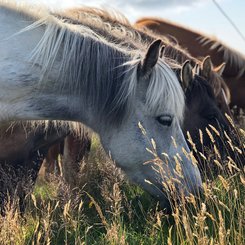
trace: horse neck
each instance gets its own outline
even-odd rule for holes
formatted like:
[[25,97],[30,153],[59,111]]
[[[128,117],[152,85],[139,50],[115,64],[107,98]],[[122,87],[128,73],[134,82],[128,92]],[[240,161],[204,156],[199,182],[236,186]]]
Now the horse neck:
[[153,19],[149,18],[150,19],[145,19],[139,20],[136,24],[137,26],[146,27],[158,34],[163,35],[170,35],[174,36],[182,47],[187,47],[190,53],[192,54],[194,53],[196,57],[200,56],[204,56],[204,54],[205,50],[200,50],[198,45],[193,44],[193,40],[197,40],[199,36],[199,34],[191,31],[182,27],[175,25],[166,21],[152,18]]
[[[219,49],[221,45],[216,45],[216,41],[210,39],[196,32],[161,19],[156,19],[152,18],[146,19],[148,18],[137,21],[136,25],[146,27],[152,30],[156,33],[166,35],[166,34],[174,36],[178,41],[180,46],[187,48],[190,54],[195,57],[204,57],[210,55],[214,64],[215,65],[219,65],[224,62],[224,51]],[[230,72],[229,66],[225,68],[224,74]],[[201,44],[201,40],[203,40],[203,44]]]
[[[126,86],[122,88],[124,74],[128,68],[126,65],[122,66],[123,63],[129,61],[132,54],[119,48],[112,43],[106,41],[93,33],[94,30],[84,27],[72,26],[70,30],[68,25],[57,19],[47,18],[36,24],[34,29],[27,27],[34,21],[27,16],[11,8],[0,8],[0,14],[1,26],[0,37],[2,45],[0,45],[0,61],[1,65],[0,78],[0,84],[3,89],[0,92],[0,103],[1,119],[16,120],[57,120],[80,121],[97,131],[101,121],[100,111],[103,111],[104,117],[115,108],[118,101],[124,97],[121,90],[127,90]],[[120,111],[123,116],[123,111],[121,107],[112,115],[120,118]],[[12,35],[17,33],[24,28],[28,28],[28,31],[24,31],[17,35]],[[13,92],[18,86],[18,99]],[[32,59],[29,58],[32,53]],[[81,33],[81,28],[84,28]]]

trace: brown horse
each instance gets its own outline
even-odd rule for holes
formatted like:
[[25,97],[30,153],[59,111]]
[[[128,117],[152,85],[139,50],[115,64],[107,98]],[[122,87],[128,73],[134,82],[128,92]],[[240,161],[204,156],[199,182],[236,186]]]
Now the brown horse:
[[[29,192],[35,182],[40,168],[42,164],[50,170],[54,165],[54,161],[58,159],[58,154],[63,154],[62,167],[65,181],[74,188],[74,186],[77,180],[77,175],[79,171],[78,164],[90,149],[90,139],[88,133],[81,127],[79,127],[81,137],[69,132],[66,127],[59,128],[51,122],[45,122],[36,126],[30,123],[24,123],[20,122],[5,125],[1,125],[0,132],[0,167],[1,171],[0,178],[1,187],[0,192],[0,209],[2,209],[7,197],[7,192],[10,196],[10,202],[15,192],[19,198],[21,213],[24,209],[24,197],[26,192]],[[70,167],[76,166],[76,170]]]
[[19,122],[19,123],[1,125],[0,132],[0,166],[1,170],[0,179],[1,186],[0,191],[0,209],[2,213],[3,211],[4,204],[8,195],[9,195],[11,203],[15,193],[19,197],[20,211],[23,212],[24,208],[24,198],[26,191],[31,189],[36,179],[43,160],[50,146],[65,137],[66,133],[61,131],[58,135],[56,130],[51,124],[47,125],[41,124],[34,129],[29,123],[23,123]]
[[204,57],[208,55],[212,58],[213,63],[217,66],[225,61],[226,65],[223,72],[223,77],[230,90],[231,94],[231,106],[235,105],[241,108],[245,109],[245,57],[241,54],[218,41],[205,35],[168,21],[163,19],[157,18],[142,18],[135,23],[138,28],[147,28],[153,31],[154,33],[162,35],[170,35],[177,39],[178,43],[183,47],[187,49],[190,54],[195,57]]
[[[224,131],[229,132],[230,128],[225,117],[219,108],[219,104],[217,102],[211,85],[204,77],[194,73],[189,61],[186,61],[181,70],[180,77],[186,98],[186,107],[184,125],[184,132],[189,131],[194,145],[190,141],[188,134],[186,132],[186,138],[193,149],[194,154],[198,161],[199,168],[202,174],[209,177],[217,175],[217,167],[211,163],[212,163],[214,157],[223,163],[227,154],[230,157],[240,166],[244,165],[245,159],[244,160],[245,153],[238,154],[231,150],[224,140]],[[213,134],[214,141],[211,141],[210,137],[205,130],[213,131],[211,125],[219,130],[220,135]],[[206,58],[203,62],[202,70],[199,70],[199,74],[207,72],[210,66],[209,62]],[[239,139],[235,134],[232,138],[234,140],[233,144],[240,144]],[[221,155],[214,154],[214,145],[219,149]],[[203,159],[200,153],[205,153],[209,160],[207,161]],[[200,129],[202,132],[202,140],[200,134]],[[234,135],[230,131],[230,136]]]
[[[49,174],[57,174],[62,176],[67,184],[72,188],[78,186],[79,180],[80,165],[82,160],[84,159],[86,160],[91,147],[91,135],[88,131],[84,129],[79,136],[75,134],[71,134],[65,137],[65,139],[55,144],[50,147],[47,154],[44,159],[41,171],[45,179],[49,179]],[[59,156],[63,156],[59,163]]]

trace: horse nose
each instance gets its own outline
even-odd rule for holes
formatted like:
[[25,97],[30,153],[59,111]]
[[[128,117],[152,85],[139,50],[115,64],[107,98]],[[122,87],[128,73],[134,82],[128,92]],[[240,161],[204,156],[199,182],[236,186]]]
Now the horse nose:
[[191,176],[187,175],[186,180],[187,178],[187,184],[189,188],[191,193],[195,195],[198,195],[200,191],[201,190],[203,189],[201,176],[199,170],[197,166],[195,166],[193,171],[194,172],[189,175]]
[[185,188],[187,192],[194,194],[197,192],[198,194],[199,189],[202,189],[202,181],[200,172],[198,166],[194,163],[192,162],[192,158],[185,153],[181,152],[182,150],[178,149],[180,150],[175,155],[180,157],[178,158],[182,160],[177,163],[176,162],[176,161],[177,157],[176,158],[176,159],[173,159],[173,163],[175,163],[176,163],[176,166],[174,167],[177,171],[178,165],[181,169],[181,177],[178,177],[178,173],[177,176],[175,173],[176,171],[174,171],[174,172],[175,177],[181,181],[181,185],[180,186],[184,184],[185,185],[184,188]]
[[[165,214],[171,214],[174,210],[184,206],[185,207],[189,206],[189,202],[187,200],[188,196],[192,201],[193,196],[197,202],[200,200],[204,200],[205,196],[204,191],[202,186],[198,187],[190,193],[191,192],[182,192],[183,195],[180,194],[176,196],[169,199],[159,200],[159,204],[161,209],[162,209]],[[184,195],[184,200],[183,198]]]

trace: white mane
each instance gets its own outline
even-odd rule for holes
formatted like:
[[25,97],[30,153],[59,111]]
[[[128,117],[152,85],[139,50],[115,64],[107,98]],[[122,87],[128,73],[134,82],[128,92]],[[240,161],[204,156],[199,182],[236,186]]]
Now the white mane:
[[[16,5],[14,9],[12,4],[8,11],[13,11],[37,19],[34,23],[21,32],[28,31],[41,26],[45,28],[44,34],[37,47],[33,50],[31,59],[33,63],[41,65],[43,75],[40,83],[45,85],[46,78],[52,70],[58,58],[59,61],[59,89],[64,89],[67,91],[71,91],[76,94],[81,93],[86,94],[90,103],[94,106],[102,120],[105,119],[117,123],[121,122],[130,113],[130,109],[134,100],[138,82],[137,70],[140,63],[144,56],[144,52],[139,49],[132,49],[125,46],[122,39],[121,43],[116,44],[109,41],[106,32],[104,36],[96,32],[98,28],[107,28],[108,23],[103,23],[100,18],[94,18],[92,22],[88,24],[87,20],[83,23],[75,24],[67,22],[64,18],[46,11],[37,11],[30,8],[20,8]],[[147,105],[151,111],[157,111],[161,108],[172,109],[179,120],[183,120],[184,100],[183,92],[176,77],[170,67],[160,58],[151,75],[146,96],[146,101]],[[97,19],[99,24],[95,23]],[[137,37],[137,43],[140,41]]]

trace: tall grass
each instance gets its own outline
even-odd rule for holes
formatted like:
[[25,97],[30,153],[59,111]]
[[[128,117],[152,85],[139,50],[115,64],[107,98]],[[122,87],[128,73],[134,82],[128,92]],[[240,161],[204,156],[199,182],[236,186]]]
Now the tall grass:
[[[0,244],[89,244],[175,244],[235,244],[240,245],[245,244],[245,170],[234,160],[228,157],[226,162],[222,162],[218,151],[214,146],[214,163],[203,179],[203,192],[199,197],[179,195],[175,196],[174,188],[167,187],[172,198],[172,214],[166,214],[159,208],[158,203],[138,187],[129,183],[122,173],[104,153],[96,137],[93,141],[91,153],[88,160],[81,164],[81,168],[79,188],[72,189],[58,176],[52,176],[49,182],[38,180],[33,192],[26,197],[27,203],[27,209],[23,218],[16,209],[17,201],[6,205],[6,216],[0,216]],[[241,129],[241,147],[233,145],[232,141],[228,144],[238,156],[244,147],[245,131]],[[208,156],[200,154],[207,167],[210,165]],[[216,175],[210,176],[215,164]],[[154,140],[151,150],[154,154]]]

